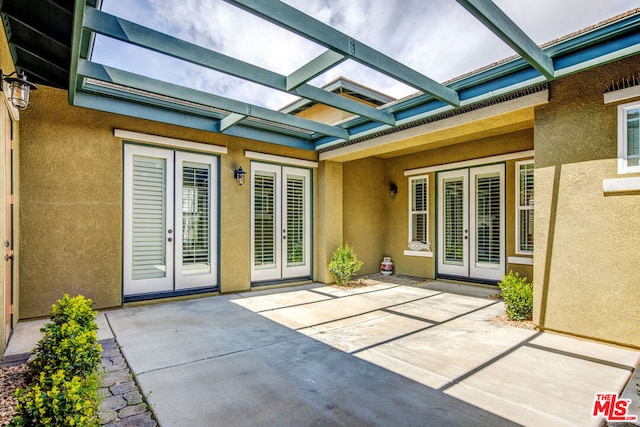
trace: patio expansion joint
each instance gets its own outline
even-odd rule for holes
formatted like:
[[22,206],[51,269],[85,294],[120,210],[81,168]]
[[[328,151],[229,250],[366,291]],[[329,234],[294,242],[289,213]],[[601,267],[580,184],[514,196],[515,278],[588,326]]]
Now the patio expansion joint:
[[[318,323],[311,325],[307,325],[295,329],[297,332],[304,329],[311,328],[344,320],[355,318],[366,314],[370,314],[375,312],[380,311],[386,312],[388,309],[406,304],[430,298],[439,295],[443,294],[442,292],[431,295],[411,300],[396,304],[390,305],[386,307],[382,307],[371,310],[359,312],[358,314],[353,315],[330,320],[323,322]],[[274,311],[279,309],[267,310],[270,311]]]
[[437,326],[445,324],[460,318],[487,308],[499,303],[501,301],[496,301],[474,309],[464,313],[459,314],[444,321],[437,322],[424,319],[402,313],[395,312],[387,309],[396,305],[379,310],[392,314],[402,316],[413,319],[422,321],[426,323],[430,323],[429,325],[423,328],[394,337],[362,348],[350,353],[352,355],[384,345],[415,334],[419,333]]
[[552,353],[578,359],[603,365],[615,368],[632,372],[635,370],[635,367],[611,361],[606,360],[599,358],[588,356],[555,348],[532,343],[528,342],[525,346],[531,348]]
[[443,392],[452,387],[461,383],[461,382],[493,364],[519,349],[527,345],[534,339],[543,334],[539,331],[529,337],[528,337],[519,343],[514,345],[507,350],[501,353],[455,379],[454,379],[447,384],[439,388],[438,391]]
[[254,346],[209,356],[173,364],[138,372],[135,373],[137,376],[150,373],[162,371],[179,367],[186,366],[207,361],[214,360],[219,358],[242,353],[250,351],[262,349],[277,345],[288,343],[304,339],[308,339],[308,337],[304,335],[288,339],[286,339],[258,346]]

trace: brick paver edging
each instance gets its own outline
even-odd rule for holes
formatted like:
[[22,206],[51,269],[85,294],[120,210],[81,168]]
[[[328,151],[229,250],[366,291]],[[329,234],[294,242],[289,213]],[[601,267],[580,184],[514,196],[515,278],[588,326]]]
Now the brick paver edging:
[[138,385],[132,375],[128,365],[122,354],[114,338],[100,341],[103,349],[101,363],[105,373],[98,395],[103,399],[99,407],[100,425],[107,427],[113,427],[117,426],[124,427],[158,427],[150,409],[141,393]]

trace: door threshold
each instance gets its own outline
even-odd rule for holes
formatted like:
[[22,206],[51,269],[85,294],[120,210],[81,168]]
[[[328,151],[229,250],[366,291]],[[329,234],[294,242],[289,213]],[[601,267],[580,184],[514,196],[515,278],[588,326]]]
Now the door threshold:
[[192,289],[174,292],[163,292],[133,295],[123,296],[123,305],[131,306],[157,302],[165,302],[189,299],[211,296],[220,295],[219,287],[206,287],[208,288]]
[[299,277],[297,278],[285,279],[277,280],[273,280],[254,282],[251,283],[251,289],[266,289],[282,287],[293,286],[314,283],[311,279],[307,277]]
[[476,286],[495,289],[498,285],[499,281],[483,279],[475,278],[469,278],[456,276],[442,275],[437,275],[436,280],[445,282]]

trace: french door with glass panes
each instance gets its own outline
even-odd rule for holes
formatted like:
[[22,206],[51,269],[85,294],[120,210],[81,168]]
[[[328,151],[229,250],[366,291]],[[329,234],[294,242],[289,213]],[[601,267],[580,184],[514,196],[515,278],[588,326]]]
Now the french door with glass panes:
[[438,220],[438,274],[493,281],[501,280],[505,271],[505,252],[504,165],[501,164],[442,172],[438,174],[438,191],[439,197]]
[[125,296],[162,293],[174,293],[192,289],[217,287],[217,162],[216,157],[161,148],[125,144],[125,155],[123,279]]
[[311,275],[311,177],[310,171],[305,169],[253,162],[251,170],[251,282],[272,281],[291,278],[307,277]]

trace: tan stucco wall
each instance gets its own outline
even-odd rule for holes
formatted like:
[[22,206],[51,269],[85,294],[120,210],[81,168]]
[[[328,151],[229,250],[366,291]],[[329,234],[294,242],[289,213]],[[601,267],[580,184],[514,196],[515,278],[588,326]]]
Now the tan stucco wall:
[[94,300],[96,308],[119,306],[122,299],[122,225],[123,141],[113,136],[113,128],[228,147],[228,154],[220,155],[220,284],[222,293],[250,289],[250,185],[237,186],[232,173],[239,166],[250,172],[250,160],[244,156],[245,150],[309,160],[318,160],[315,152],[274,145],[69,106],[66,91],[43,87],[33,95],[33,105],[23,113],[21,124],[24,144],[20,154],[22,242],[20,264],[21,319],[47,315],[51,304],[65,292],[72,294],[81,293]]
[[551,104],[536,109],[535,144],[535,281],[534,321],[541,327],[632,346],[640,346],[640,335],[637,331],[640,317],[636,302],[640,300],[640,270],[638,266],[638,242],[640,238],[640,194],[603,195],[602,179],[622,177],[617,174],[617,118],[616,105],[603,105],[603,93],[607,84],[637,73],[640,57],[635,57],[563,79],[551,84]]
[[344,163],[344,192],[343,196],[344,208],[344,239],[351,245],[363,264],[358,274],[371,274],[379,271],[381,259],[385,254],[385,231],[387,227],[386,215],[389,204],[393,203],[388,194],[389,182],[386,181],[384,163],[383,159],[373,158]]
[[324,161],[319,164],[317,175],[317,184],[315,188],[317,204],[314,214],[314,222],[316,232],[314,266],[315,280],[325,283],[332,283],[333,279],[327,269],[333,252],[343,240],[343,167],[342,163]]

